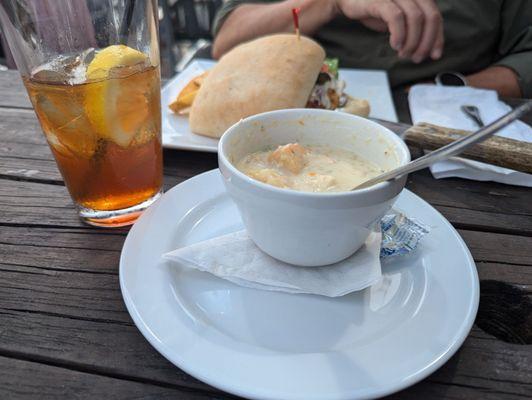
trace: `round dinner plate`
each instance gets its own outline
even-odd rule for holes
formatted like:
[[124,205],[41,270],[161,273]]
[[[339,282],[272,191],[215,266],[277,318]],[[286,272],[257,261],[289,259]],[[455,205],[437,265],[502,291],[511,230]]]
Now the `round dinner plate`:
[[215,387],[240,396],[256,399],[311,400],[357,399],[374,398],[395,392],[423,379],[445,363],[462,344],[473,324],[479,302],[479,285],[475,264],[464,242],[446,219],[427,203],[407,190],[403,190],[394,207],[429,226],[431,230],[414,254],[384,260],[382,267],[383,276],[381,282],[370,288],[338,298],[264,291],[241,287],[206,273],[179,267],[161,259],[161,255],[176,248],[238,230],[243,227],[235,205],[226,193],[218,169],[195,177],[174,187],[147,210],[132,228],[124,244],[120,262],[120,284],[125,303],[136,325],[149,342],[171,362],[191,375]]

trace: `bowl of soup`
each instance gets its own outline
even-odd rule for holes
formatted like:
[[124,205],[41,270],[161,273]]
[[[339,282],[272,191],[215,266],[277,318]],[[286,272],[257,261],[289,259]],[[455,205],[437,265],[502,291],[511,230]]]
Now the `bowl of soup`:
[[242,120],[228,129],[221,138],[218,149],[219,165],[227,191],[236,204],[249,236],[262,251],[279,260],[298,266],[323,266],[342,261],[356,252],[365,242],[369,235],[378,225],[404,187],[406,176],[393,181],[385,182],[364,189],[352,190],[364,181],[410,161],[410,154],[406,145],[395,133],[373,121],[345,113],[315,109],[291,109],[263,113]]

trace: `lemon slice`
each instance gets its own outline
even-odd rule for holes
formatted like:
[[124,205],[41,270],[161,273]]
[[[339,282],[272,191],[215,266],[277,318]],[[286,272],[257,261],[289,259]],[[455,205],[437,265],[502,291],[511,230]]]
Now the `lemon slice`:
[[148,64],[148,57],[141,52],[124,45],[112,45],[98,52],[87,68],[86,75],[91,82],[86,85],[85,108],[90,121],[100,137],[108,139],[123,147],[127,147],[148,117],[149,113],[148,101],[144,89],[149,83],[143,82],[141,78],[126,74],[122,72],[136,73],[134,69],[126,67],[136,67],[145,68]]

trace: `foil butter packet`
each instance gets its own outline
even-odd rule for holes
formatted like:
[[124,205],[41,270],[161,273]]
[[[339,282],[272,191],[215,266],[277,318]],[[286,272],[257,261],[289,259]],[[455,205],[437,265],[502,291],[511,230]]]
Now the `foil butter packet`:
[[384,216],[381,221],[382,240],[381,245],[380,257],[383,258],[399,255],[404,255],[409,253],[415,249],[421,240],[430,230],[427,226],[417,221],[410,219],[404,214],[397,211],[394,211]]
[[163,255],[163,259],[170,261],[170,268],[177,268],[183,272],[194,270],[206,272],[241,286],[257,289],[290,293],[303,293],[335,297],[358,291],[374,285],[382,280],[381,259],[410,253],[418,246],[423,236],[430,230],[420,223],[410,219],[400,212],[393,211],[386,215],[370,234],[364,245],[354,254],[345,260],[332,265],[317,267],[299,267],[276,260],[260,250],[249,237],[245,230],[234,232],[179,248]]

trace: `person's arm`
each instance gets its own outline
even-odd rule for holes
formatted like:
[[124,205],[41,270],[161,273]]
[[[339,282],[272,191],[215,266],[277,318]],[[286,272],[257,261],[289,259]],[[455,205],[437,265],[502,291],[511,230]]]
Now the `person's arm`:
[[496,90],[503,96],[532,98],[532,0],[505,0],[501,9],[501,37],[498,48],[498,60],[492,66],[469,77],[472,85]]
[[265,4],[243,4],[238,6],[228,15],[216,36],[213,46],[212,55],[216,59],[238,44],[251,39],[268,34],[294,31],[291,9],[300,6],[300,26],[302,34],[310,35],[333,18],[336,12],[334,1],[324,0],[288,0],[280,2]]
[[519,98],[523,95],[521,91],[517,74],[510,68],[502,66],[492,66],[466,77],[467,81],[470,86],[475,87],[496,90],[500,96],[509,97],[515,97]]
[[300,7],[300,29],[303,34],[310,35],[338,15],[343,15],[349,19],[356,20],[371,29],[390,33],[390,45],[402,58],[410,58],[417,64],[426,58],[439,59],[442,55],[444,41],[443,32],[443,24],[440,12],[433,0],[287,0],[265,4],[241,4],[247,1],[231,0],[223,6],[225,17],[219,19],[216,25],[217,32],[213,46],[213,57],[218,58],[237,44],[264,35],[279,32],[292,32],[293,26],[291,8]]

